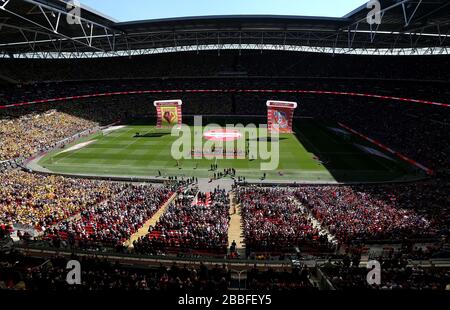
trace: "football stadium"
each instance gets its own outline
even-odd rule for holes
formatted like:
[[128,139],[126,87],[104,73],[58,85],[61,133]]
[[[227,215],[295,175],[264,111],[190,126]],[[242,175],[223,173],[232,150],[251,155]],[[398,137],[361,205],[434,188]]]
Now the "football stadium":
[[[450,2],[446,0],[400,0],[358,1],[341,17],[311,16],[306,13],[282,15],[269,5],[269,14],[248,14],[237,5],[232,10],[246,14],[205,14],[198,0],[191,0],[196,13],[173,13],[166,6],[164,18],[139,19],[145,9],[133,1],[120,4],[135,12],[129,21],[117,20],[99,7],[68,0],[0,0],[0,291],[53,292],[143,291],[158,294],[175,294],[172,303],[212,307],[215,300],[196,296],[223,296],[216,304],[277,305],[276,293],[289,293],[290,297],[319,292],[450,291]],[[329,2],[323,0],[323,15]]]

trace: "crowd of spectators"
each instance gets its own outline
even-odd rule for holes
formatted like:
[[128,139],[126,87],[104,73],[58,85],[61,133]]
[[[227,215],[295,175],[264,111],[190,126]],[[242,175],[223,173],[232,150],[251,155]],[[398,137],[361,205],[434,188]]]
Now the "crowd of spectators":
[[110,262],[105,259],[90,257],[78,257],[73,255],[69,258],[77,260],[81,263],[81,284],[69,285],[66,280],[68,259],[58,256],[52,257],[48,260],[26,257],[20,253],[13,251],[7,255],[0,255],[0,290],[57,291],[102,291],[106,290],[121,291],[145,291],[182,293],[224,293],[231,288],[237,288],[241,290],[255,292],[316,289],[310,280],[311,270],[305,267],[295,267],[278,270],[270,268],[262,269],[255,266],[247,271],[242,270],[242,280],[236,281],[232,276],[232,272],[226,264],[207,265],[202,262],[195,267],[185,264],[169,263],[156,266],[141,266],[125,265],[118,262]]
[[15,169],[22,167],[24,162],[24,158],[21,157],[6,161],[1,161],[0,164],[0,173],[3,173],[10,170]]
[[158,221],[155,226],[149,228],[149,233],[145,236],[134,242],[134,248],[137,253],[146,254],[164,254],[199,255],[203,254],[216,255],[225,255],[227,250],[228,243],[229,201],[228,195],[225,190],[219,189],[215,189],[213,192],[204,194],[199,192],[195,193],[191,191],[180,196],[172,203]]
[[425,234],[429,227],[429,222],[424,218],[410,211],[395,208],[390,204],[384,201],[376,199],[365,193],[354,190],[350,187],[325,187],[319,187],[301,188],[295,193],[302,203],[310,207],[315,218],[328,228],[329,232],[343,242],[347,242],[357,239],[371,239],[380,240],[394,238],[402,239],[406,236],[413,237],[415,233],[420,233]]
[[357,265],[350,265],[349,261],[344,261],[337,263],[328,263],[320,268],[330,281],[334,288],[339,290],[360,289],[393,290],[446,290],[450,289],[450,269],[445,267],[425,267],[408,265],[407,261],[401,260],[392,260],[380,261],[381,270],[380,277],[380,284],[369,284],[367,280],[367,276],[370,269]]
[[[85,80],[108,79],[122,79],[160,77],[214,77],[232,75],[247,77],[264,76],[279,76],[292,77],[299,76],[311,78],[318,77],[393,79],[426,80],[448,80],[450,77],[447,69],[449,64],[447,56],[368,56],[289,52],[290,51],[274,51],[262,53],[258,51],[223,51],[219,54],[215,51],[189,52],[116,58],[70,59],[71,65],[67,65],[68,60],[10,59],[1,59],[2,74],[23,83],[39,81]],[[427,62],[426,66],[417,66],[417,62]]]
[[[333,262],[329,262],[317,268],[295,267],[278,270],[273,268],[261,269],[255,266],[246,272],[239,283],[233,283],[232,272],[226,264],[209,266],[201,262],[195,267],[174,263],[165,265],[151,266],[126,265],[117,261],[113,262],[96,257],[78,257],[73,255],[69,258],[77,260],[81,263],[81,284],[68,284],[66,280],[68,259],[59,256],[43,259],[27,257],[15,251],[8,254],[0,254],[0,290],[57,291],[102,291],[106,290],[119,291],[144,291],[186,293],[224,293],[232,287],[255,292],[264,292],[325,289],[350,290],[360,289],[383,290],[450,290],[450,270],[446,267],[423,267],[411,264],[404,260],[380,260],[381,270],[380,284],[368,284],[367,275],[370,270],[356,261],[349,258]],[[318,274],[322,274],[332,287],[317,283]]]
[[15,224],[19,224],[40,230],[44,230],[59,222],[78,213],[82,210],[96,205],[106,200],[114,198],[121,191],[123,186],[117,183],[102,181],[70,178],[59,176],[34,174],[18,170],[12,170],[4,173],[0,175],[0,224],[10,225]]
[[[279,189],[248,187],[236,188],[238,201],[242,206],[242,213],[246,246],[249,251],[258,252],[292,250],[298,246],[307,245],[327,246],[327,236],[318,232],[321,227],[313,226],[311,215],[324,228],[342,244],[373,242],[395,242],[415,241],[440,242],[449,238],[450,222],[448,184],[444,182],[430,181],[417,183],[393,185],[325,186],[299,186],[294,189]],[[18,225],[44,232],[47,239],[78,247],[100,244],[115,246],[124,242],[155,213],[173,190],[173,186],[148,186],[34,174],[21,171],[10,171],[0,176],[0,224],[6,227]],[[142,254],[186,253],[193,251],[220,254],[226,253],[229,205],[228,196],[223,190],[216,190],[212,193],[205,194],[188,191],[171,204],[155,226],[150,228],[148,235],[134,243],[135,251]],[[439,247],[428,251],[430,255],[436,255],[443,250]],[[411,250],[417,258],[426,255],[418,250]]]
[[302,207],[293,197],[292,193],[287,189],[257,188],[259,187],[245,187],[237,189],[236,199],[241,205],[244,235],[246,247],[248,251],[257,252],[295,252],[295,247],[299,247],[307,245],[327,246],[328,242],[327,236],[320,233],[319,229],[314,226],[306,211]]
[[[129,80],[64,82],[7,86],[0,86],[0,105],[5,105],[38,100],[107,93],[114,92],[164,90],[170,90],[170,93],[157,93],[117,95],[117,97],[125,96],[130,98],[129,104],[138,99],[140,106],[148,101],[151,105],[153,98],[160,99],[178,97],[184,99],[186,112],[191,112],[189,108],[197,104],[187,105],[190,101],[196,102],[201,98],[201,105],[209,105],[218,106],[209,96],[203,97],[202,93],[194,92],[183,92],[183,90],[216,90],[215,95],[226,107],[235,103],[232,94],[239,94],[241,90],[291,90],[334,91],[357,93],[364,93],[435,101],[447,103],[449,92],[444,83],[419,83],[400,81],[333,79],[289,78],[245,78],[221,77],[219,78],[186,78]],[[302,99],[328,101],[329,96],[322,94],[299,93],[297,97]],[[289,96],[289,94],[280,94],[268,92],[261,99],[258,95],[258,101],[254,104],[261,104],[260,99],[263,105],[268,98],[279,96]],[[31,109],[38,109],[42,105],[46,106],[41,102],[36,102]],[[8,111],[0,111],[0,115],[12,113],[13,109],[9,108]],[[84,100],[100,99],[102,95],[90,99],[77,98]],[[58,101],[53,101],[51,106],[58,106]],[[65,105],[71,105],[71,102],[65,102]],[[220,95],[226,96],[221,100]],[[224,90],[223,94],[217,90]],[[249,93],[257,95],[259,93]]]
[[106,290],[121,291],[144,291],[167,292],[207,292],[211,293],[218,292],[224,292],[228,289],[230,281],[230,272],[226,265],[209,267],[202,263],[197,268],[185,265],[179,266],[175,263],[167,267],[162,265],[158,266],[133,266],[110,262],[104,259],[71,256],[71,258],[80,261],[81,267],[81,284],[69,285],[66,280],[67,271],[66,266],[68,259],[56,256],[46,261],[42,260],[34,260],[17,253],[0,259],[0,289],[39,291],[102,291]]
[[449,186],[444,182],[418,183],[401,185],[367,186],[300,186],[295,191],[295,195],[301,203],[309,208],[316,219],[333,235],[344,244],[354,241],[392,240],[401,241],[405,239],[413,239],[424,240],[429,239],[438,240],[449,236],[450,213],[448,207],[450,202],[448,194]]
[[20,157],[29,157],[41,151],[46,150],[56,143],[64,139],[86,130],[94,128],[97,124],[94,122],[54,110],[50,110],[42,114],[30,114],[19,118],[11,119],[0,119],[0,162]]
[[267,291],[291,291],[305,289],[313,290],[317,288],[311,283],[310,278],[311,271],[306,267],[293,267],[292,270],[285,270],[277,271],[271,268],[265,271],[262,271],[257,268],[252,268],[247,274],[247,288],[251,290],[260,292]]
[[125,184],[121,186],[121,192],[112,199],[106,201],[98,205],[93,205],[83,209],[77,217],[65,220],[46,230],[44,238],[51,239],[58,245],[60,241],[66,241],[70,246],[74,246],[78,248],[91,247],[98,244],[105,246],[120,248],[124,242],[130,238],[141,226],[157,212],[164,202],[170,197],[171,193],[170,189],[162,186],[138,185]]

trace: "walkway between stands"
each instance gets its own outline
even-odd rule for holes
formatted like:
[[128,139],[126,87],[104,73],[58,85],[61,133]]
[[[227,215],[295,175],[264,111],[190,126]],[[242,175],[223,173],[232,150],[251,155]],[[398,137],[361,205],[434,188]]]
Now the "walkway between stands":
[[199,179],[198,186],[200,191],[204,193],[211,192],[213,192],[215,188],[220,187],[218,188],[224,189],[228,192],[232,189],[233,181],[232,179],[226,178],[220,178],[222,179],[213,180],[203,179]]
[[230,191],[229,195],[230,199],[230,210],[229,212],[230,216],[230,220],[228,232],[228,251],[234,240],[236,243],[236,251],[241,258],[245,258],[245,245],[243,237],[244,235],[242,226],[241,211],[240,205],[236,203],[234,193]]
[[149,220],[145,222],[143,226],[130,237],[130,239],[125,242],[124,245],[125,246],[132,248],[133,246],[133,242],[144,236],[148,234],[149,227],[154,225],[158,222],[160,218],[165,212],[169,206],[172,201],[176,198],[177,194],[178,193],[174,193],[163,205]]
[[321,235],[327,235],[327,238],[330,243],[337,244],[337,239],[334,235],[329,232],[327,228],[323,227],[322,226],[318,220],[311,214],[310,210],[300,203],[297,199],[290,197],[289,199],[293,199],[295,203],[299,205],[303,212],[307,214],[308,218],[311,222],[314,228],[318,229]]

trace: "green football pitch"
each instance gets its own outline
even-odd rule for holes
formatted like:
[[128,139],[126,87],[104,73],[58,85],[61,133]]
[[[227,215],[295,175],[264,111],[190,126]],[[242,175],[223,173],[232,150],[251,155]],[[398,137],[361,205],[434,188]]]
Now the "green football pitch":
[[[304,181],[327,182],[331,181],[348,182],[382,181],[401,180],[421,176],[408,165],[387,154],[388,158],[364,151],[364,147],[381,152],[381,150],[357,137],[336,132],[337,125],[324,124],[312,119],[300,119],[295,122],[295,134],[281,134],[279,138],[279,164],[277,169],[269,171],[261,171],[261,163],[269,160],[243,158],[239,159],[214,159],[200,158],[182,159],[177,162],[171,155],[171,146],[179,137],[172,136],[169,130],[155,128],[151,121],[147,123],[131,124],[106,134],[98,133],[75,142],[65,148],[51,152],[37,163],[42,167],[56,173],[103,176],[156,177],[161,171],[162,176],[180,176],[204,178],[211,178],[216,171],[211,171],[211,164],[216,163],[220,172],[225,168],[235,168],[238,176],[244,176],[248,180],[260,180],[265,172],[267,180],[282,181]],[[263,137],[259,137],[259,146],[267,147],[263,144],[271,144]]]

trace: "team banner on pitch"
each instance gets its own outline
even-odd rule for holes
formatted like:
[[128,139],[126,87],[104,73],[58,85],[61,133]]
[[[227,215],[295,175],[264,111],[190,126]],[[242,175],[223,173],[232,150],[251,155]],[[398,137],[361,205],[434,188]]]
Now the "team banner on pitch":
[[297,107],[297,102],[277,101],[267,101],[268,113],[268,126],[269,132],[276,131],[282,133],[292,133],[292,123],[294,112]]
[[182,126],[182,110],[181,108],[182,104],[182,100],[165,100],[163,101],[155,101],[154,104],[157,110],[157,128],[170,128],[174,126]]
[[164,106],[160,108],[162,109],[161,110],[162,118],[161,123],[162,127],[168,126],[172,126],[178,124],[178,114],[177,107],[167,106],[168,107]]

